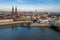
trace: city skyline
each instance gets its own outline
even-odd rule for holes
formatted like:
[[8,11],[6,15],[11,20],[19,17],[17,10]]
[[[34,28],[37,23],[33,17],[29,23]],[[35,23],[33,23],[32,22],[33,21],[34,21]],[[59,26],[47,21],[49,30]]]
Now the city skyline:
[[36,11],[34,10],[41,11],[51,11],[60,12],[60,0],[0,0],[0,12],[2,10],[7,11],[11,11],[12,6],[17,6],[18,11]]

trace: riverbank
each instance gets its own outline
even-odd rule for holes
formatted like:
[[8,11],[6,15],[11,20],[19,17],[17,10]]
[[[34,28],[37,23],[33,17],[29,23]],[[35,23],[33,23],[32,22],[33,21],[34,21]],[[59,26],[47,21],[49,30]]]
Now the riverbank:
[[7,26],[14,25],[25,26],[52,26],[50,24],[46,23],[40,24],[42,23],[32,23],[32,21],[12,21],[14,22],[10,22],[0,23],[0,27],[3,26]]
[[52,26],[50,24],[46,23],[40,24],[42,23],[31,23],[30,27],[31,26]]

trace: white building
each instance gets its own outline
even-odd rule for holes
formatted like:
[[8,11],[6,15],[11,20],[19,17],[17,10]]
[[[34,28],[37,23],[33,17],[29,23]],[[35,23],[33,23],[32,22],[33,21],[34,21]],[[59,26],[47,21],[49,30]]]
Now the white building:
[[0,19],[0,23],[8,22],[12,22],[14,20],[12,19]]

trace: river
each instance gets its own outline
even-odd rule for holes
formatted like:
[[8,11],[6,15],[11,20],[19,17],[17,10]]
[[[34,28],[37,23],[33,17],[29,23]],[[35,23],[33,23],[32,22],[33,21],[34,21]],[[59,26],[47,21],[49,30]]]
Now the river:
[[53,28],[49,27],[28,27],[16,26],[11,26],[13,27],[9,26],[6,28],[0,28],[0,40],[60,40],[60,31],[57,30]]

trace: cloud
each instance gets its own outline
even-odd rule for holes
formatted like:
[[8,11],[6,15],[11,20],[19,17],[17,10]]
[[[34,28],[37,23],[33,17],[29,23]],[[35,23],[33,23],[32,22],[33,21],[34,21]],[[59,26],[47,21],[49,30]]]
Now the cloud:
[[32,4],[30,5],[35,4],[53,4],[53,0],[16,0],[16,1],[21,3],[24,4]]
[[[14,6],[17,5],[17,7],[19,10],[26,10],[26,11],[31,10],[34,11],[36,8],[37,10],[41,10],[43,11],[46,10],[46,11],[60,11],[60,6],[56,5],[54,2],[58,2],[58,0],[56,1],[56,0],[11,0],[9,1],[9,0],[7,0],[8,1],[8,3],[7,2],[5,2],[6,0],[3,2],[2,3],[0,2],[0,5],[1,5],[0,7],[0,10],[11,10],[11,7],[10,7],[11,5],[14,5]],[[2,5],[4,5],[3,7],[1,7]],[[52,5],[52,4],[55,4],[55,5]],[[7,5],[10,5],[10,6]],[[7,4],[5,5],[5,4]],[[27,4],[29,4],[27,5]],[[7,8],[7,7],[9,7]],[[5,3],[4,2],[5,2]],[[9,2],[10,2],[10,3]],[[21,5],[22,4],[22,5]]]
[[23,3],[27,0],[16,0],[18,2]]

